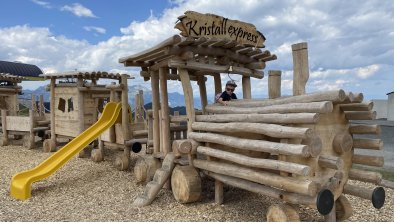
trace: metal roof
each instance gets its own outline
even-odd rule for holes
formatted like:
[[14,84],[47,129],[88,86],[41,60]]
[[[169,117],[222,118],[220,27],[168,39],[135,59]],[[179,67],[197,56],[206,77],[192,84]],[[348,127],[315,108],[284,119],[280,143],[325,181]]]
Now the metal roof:
[[1,61],[0,62],[0,73],[8,73],[12,75],[20,76],[24,76],[37,77],[41,74],[43,73],[42,70],[35,65],[28,64],[15,62]]

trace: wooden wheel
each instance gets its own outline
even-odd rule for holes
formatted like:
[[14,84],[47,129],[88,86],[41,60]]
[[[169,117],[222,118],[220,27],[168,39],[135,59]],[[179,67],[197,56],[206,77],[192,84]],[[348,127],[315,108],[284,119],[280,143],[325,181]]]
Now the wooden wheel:
[[273,205],[269,207],[267,214],[267,222],[300,222],[300,220],[298,212],[291,206],[287,204],[282,204],[284,205]]
[[134,168],[134,174],[138,183],[146,183],[152,180],[153,177],[157,169],[161,168],[161,162],[157,159],[151,156],[143,156],[145,157],[140,157],[138,158]]
[[115,165],[118,170],[123,171],[128,169],[129,167],[130,161],[128,156],[122,155],[120,156],[118,156],[115,161]]
[[343,195],[342,195],[336,200],[335,204],[336,212],[336,219],[339,221],[343,221],[351,217],[353,213],[352,207],[350,203],[347,198]]
[[198,172],[194,167],[190,166],[177,166],[173,171],[171,179],[171,183],[173,194],[176,200],[181,203],[187,203],[194,202],[199,200],[201,195],[201,179]]
[[103,154],[101,150],[99,149],[94,149],[93,151],[92,149],[91,155],[91,159],[95,162],[100,162],[104,160]]
[[56,151],[56,144],[53,140],[49,139],[45,139],[47,140],[44,140],[43,145],[43,151],[46,152],[52,152]]
[[33,134],[33,136],[27,135],[23,137],[23,146],[29,149],[31,149],[35,148],[35,138]]

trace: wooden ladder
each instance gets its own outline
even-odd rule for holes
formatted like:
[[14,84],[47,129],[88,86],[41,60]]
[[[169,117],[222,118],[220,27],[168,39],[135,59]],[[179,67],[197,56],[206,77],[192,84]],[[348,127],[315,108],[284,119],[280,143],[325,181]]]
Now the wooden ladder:
[[168,153],[165,157],[162,164],[162,167],[156,171],[152,181],[151,181],[146,185],[145,190],[143,194],[137,197],[137,198],[133,203],[133,205],[139,207],[146,206],[153,202],[154,199],[157,195],[160,190],[169,178],[175,166],[174,159],[175,161],[175,155],[172,153]]

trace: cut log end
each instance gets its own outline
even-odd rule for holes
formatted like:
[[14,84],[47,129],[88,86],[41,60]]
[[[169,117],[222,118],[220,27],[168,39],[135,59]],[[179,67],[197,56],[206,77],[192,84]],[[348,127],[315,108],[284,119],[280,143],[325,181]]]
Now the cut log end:
[[336,212],[336,217],[337,221],[344,221],[351,217],[353,213],[353,210],[351,205],[348,199],[343,195],[342,195],[336,200],[335,204]]
[[93,151],[92,149],[91,158],[94,162],[100,162],[104,160],[103,152],[102,151],[98,149],[94,149]]
[[340,154],[347,152],[351,150],[353,146],[353,139],[351,135],[347,133],[338,133],[334,138],[333,143],[333,147],[334,151]]
[[283,204],[285,205],[273,205],[269,207],[267,214],[267,222],[299,222],[301,221],[298,213],[293,207],[287,204]]
[[181,203],[189,203],[197,201],[200,199],[202,190],[201,189],[201,179],[197,171],[194,167],[190,166],[177,166],[173,171],[171,178],[171,183],[173,194],[176,200]]
[[124,155],[120,155],[122,156],[118,156],[115,161],[115,165],[118,170],[123,171],[128,169],[129,168],[129,164],[130,162],[129,157],[128,157]]
[[51,139],[46,139],[45,141],[44,139],[43,146],[43,151],[46,152],[52,152],[56,151],[56,143]]

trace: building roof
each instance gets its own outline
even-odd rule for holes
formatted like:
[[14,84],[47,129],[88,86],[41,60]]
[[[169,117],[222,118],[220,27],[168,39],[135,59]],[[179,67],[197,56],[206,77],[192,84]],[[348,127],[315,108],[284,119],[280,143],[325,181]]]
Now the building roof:
[[394,91],[388,93],[385,95],[389,95],[393,93],[394,93]]
[[22,76],[37,77],[41,74],[43,73],[42,70],[35,65],[28,64],[16,62],[0,61],[0,73],[6,73],[17,76]]
[[3,81],[17,83],[21,83],[21,82],[24,78],[24,77],[12,75],[8,73],[1,73],[0,71],[0,81]]

